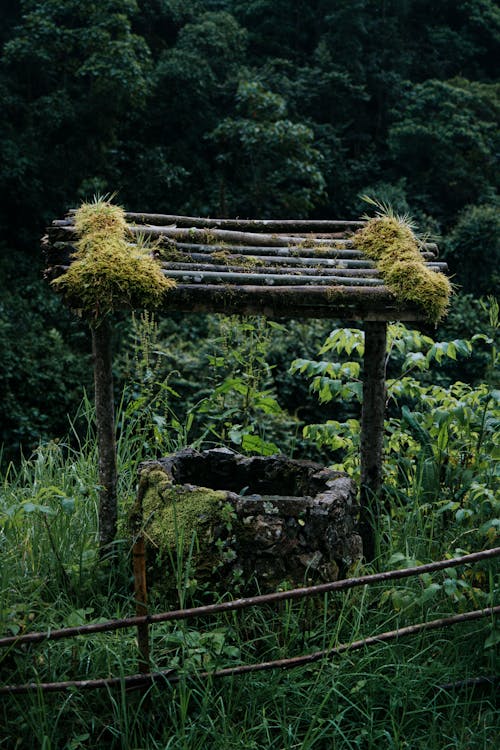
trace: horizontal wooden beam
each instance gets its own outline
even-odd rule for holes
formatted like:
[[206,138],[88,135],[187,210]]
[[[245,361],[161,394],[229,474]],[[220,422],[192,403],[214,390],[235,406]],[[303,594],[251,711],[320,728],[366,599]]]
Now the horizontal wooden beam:
[[[303,220],[287,219],[252,219],[199,217],[137,212],[125,212],[126,221],[139,224],[153,224],[161,226],[212,228],[273,232],[297,230],[302,232],[317,231],[328,233],[332,231],[355,231],[366,223],[360,220],[310,219]],[[75,210],[71,210],[68,214],[73,215]]]
[[[265,247],[270,249],[277,248],[286,248],[291,253],[295,252],[306,253],[313,255],[327,251],[330,247],[336,253],[348,248],[356,250],[354,241],[343,236],[338,238],[302,236],[291,234],[274,234],[251,232],[235,231],[223,229],[183,228],[167,226],[135,225],[127,225],[131,234],[160,240],[167,239],[180,243],[195,244],[207,247],[223,244],[224,249],[233,244],[252,248]],[[72,241],[74,233],[73,223],[54,224],[46,230],[51,242],[62,241]],[[437,247],[435,243],[423,243],[422,249],[437,257]]]
[[203,312],[218,312],[240,314],[261,314],[268,317],[299,318],[340,318],[352,320],[377,320],[388,321],[392,320],[421,321],[425,320],[425,312],[415,306],[401,306],[386,287],[318,286],[276,286],[266,287],[260,286],[179,284],[164,296],[160,311]]
[[210,283],[248,285],[271,286],[276,284],[290,286],[307,285],[307,284],[323,286],[384,286],[382,278],[346,277],[335,275],[321,275],[317,272],[310,276],[300,273],[276,274],[266,270],[260,273],[256,271],[249,271],[237,272],[226,268],[221,271],[211,270],[203,271],[193,267],[188,270],[175,270],[168,266],[162,270],[165,275],[182,283],[197,284]]

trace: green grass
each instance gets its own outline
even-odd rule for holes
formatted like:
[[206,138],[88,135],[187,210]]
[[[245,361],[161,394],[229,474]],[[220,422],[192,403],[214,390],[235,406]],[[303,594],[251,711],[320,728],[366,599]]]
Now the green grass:
[[[278,750],[380,748],[480,750],[497,746],[499,737],[494,689],[444,691],[439,685],[497,672],[493,624],[486,619],[371,647],[316,664],[287,671],[277,670],[217,680],[201,680],[196,671],[287,657],[331,647],[408,624],[498,603],[498,564],[494,561],[467,570],[449,571],[284,604],[218,615],[205,622],[197,620],[155,626],[152,630],[153,669],[177,668],[183,676],[177,685],[160,684],[143,693],[117,690],[0,696],[0,748],[43,748],[47,750],[108,749],[137,750],[141,748],[182,750],[274,748]],[[134,422],[123,405],[119,413],[120,531],[116,561],[99,562],[97,555],[97,486],[96,455],[90,404],[85,401],[69,445],[49,443],[17,468],[10,467],[2,481],[0,504],[0,631],[6,635],[134,615],[129,541],[126,534],[126,516],[135,496],[136,466],[148,449],[139,420]],[[383,516],[378,534],[379,558],[361,573],[443,558],[470,543],[493,541],[477,533],[470,515],[463,534],[449,511],[437,514],[425,499],[417,470],[407,486],[391,491],[391,513]],[[0,654],[0,676],[3,684],[116,676],[137,672],[137,649],[134,630],[5,649]],[[193,589],[179,594],[189,604],[212,601],[210,592]],[[157,612],[179,604],[151,591],[151,605]],[[478,524],[485,520],[478,510]]]

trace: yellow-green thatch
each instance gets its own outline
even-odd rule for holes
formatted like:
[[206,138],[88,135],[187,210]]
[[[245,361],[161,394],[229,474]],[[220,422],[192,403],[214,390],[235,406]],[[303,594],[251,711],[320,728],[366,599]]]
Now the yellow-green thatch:
[[387,286],[398,300],[418,304],[425,312],[430,320],[436,322],[442,318],[448,309],[450,296],[452,289],[450,282],[446,276],[427,267],[422,258],[417,240],[410,226],[404,221],[393,215],[388,215],[370,219],[363,228],[357,231],[354,238],[356,246],[375,262]]
[[64,275],[51,282],[61,289],[71,303],[76,305],[96,323],[119,307],[155,308],[159,305],[165,292],[175,286],[175,282],[164,276],[157,261],[152,258],[149,250],[141,239],[135,238],[134,244],[127,241],[127,227],[123,209],[105,200],[99,199],[92,203],[84,203],[75,213],[75,228],[78,238],[72,264]]

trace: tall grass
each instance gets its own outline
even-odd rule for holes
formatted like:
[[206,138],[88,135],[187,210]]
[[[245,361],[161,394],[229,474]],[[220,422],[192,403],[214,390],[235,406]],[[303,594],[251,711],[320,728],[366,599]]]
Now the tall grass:
[[[206,622],[167,623],[152,628],[152,669],[176,668],[182,677],[178,685],[159,684],[144,692],[126,693],[123,689],[0,697],[0,748],[155,750],[256,749],[296,750],[393,748],[415,750],[483,750],[498,745],[498,715],[493,687],[444,689],[442,685],[496,672],[496,646],[500,640],[492,622],[485,620],[378,645],[304,668],[251,674],[219,680],[199,678],[196,671],[287,657],[334,646],[408,624],[498,603],[498,566],[493,561],[457,573],[452,570],[295,602],[215,616]],[[135,497],[137,463],[153,455],[182,447],[189,436],[186,426],[177,425],[168,404],[146,389],[134,396],[125,395],[118,408],[119,524],[118,555],[108,562],[97,559],[97,463],[91,403],[85,398],[67,443],[49,443],[3,475],[0,492],[0,633],[15,634],[135,614],[126,516]],[[465,493],[458,508],[452,504],[451,489],[441,501],[438,478],[430,496],[424,451],[410,472],[391,464],[387,474],[400,477],[399,485],[388,488],[389,501],[377,529],[378,558],[363,573],[442,558],[475,543],[485,546],[494,541],[492,482],[487,440],[476,448],[475,464],[484,468],[486,480],[481,485],[478,474],[464,476],[467,467],[456,465],[456,491]],[[127,675],[137,671],[137,646],[133,630],[1,650],[0,673],[3,684]],[[184,586],[190,555],[174,571],[180,602],[206,602],[217,595]],[[156,612],[173,605],[159,589],[150,593]],[[454,466],[446,466],[448,483],[454,479]]]
[[[493,690],[442,690],[439,685],[496,671],[494,646],[484,647],[493,625],[486,621],[419,636],[393,644],[383,644],[310,667],[229,678],[223,681],[201,680],[195,670],[291,656],[333,646],[402,625],[493,602],[497,584],[494,565],[485,565],[476,581],[473,572],[453,579],[450,571],[393,585],[379,585],[315,599],[218,616],[206,623],[165,624],[153,628],[152,648],[153,668],[177,667],[183,676],[179,684],[154,686],[145,694],[111,690],[91,693],[33,694],[1,699],[0,748],[80,748],[161,749],[298,748],[492,748],[498,727]],[[127,556],[129,541],[121,541],[122,567],[118,569],[96,564],[96,482],[93,438],[90,430],[77,447],[50,443],[5,477],[2,488],[1,609],[3,633],[21,632],[134,614],[134,606]],[[0,654],[3,683],[87,678],[135,673],[137,666],[137,651],[133,630],[15,649]],[[381,569],[446,553],[441,530],[429,513],[416,503],[410,512],[395,513],[384,533],[383,553],[376,563]],[[129,465],[139,448],[122,441],[121,456]],[[134,493],[132,484],[122,486],[123,497]],[[168,605],[156,596],[155,609]],[[464,586],[453,590],[452,581],[462,581]],[[122,530],[127,504],[122,503]]]

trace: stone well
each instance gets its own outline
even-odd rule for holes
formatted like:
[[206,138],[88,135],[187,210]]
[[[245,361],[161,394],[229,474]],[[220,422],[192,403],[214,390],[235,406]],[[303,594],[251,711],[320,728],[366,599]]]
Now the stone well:
[[172,574],[172,561],[182,556],[185,561],[191,551],[191,575],[198,581],[208,582],[215,588],[222,586],[230,590],[237,584],[243,589],[269,591],[284,583],[298,586],[321,580],[333,580],[344,575],[349,567],[362,556],[362,540],[356,531],[356,486],[346,474],[330,470],[312,462],[292,460],[282,456],[245,457],[227,449],[215,449],[202,452],[187,449],[158,460],[141,464],[138,500],[132,517],[135,527],[144,529],[150,573],[165,580]]

